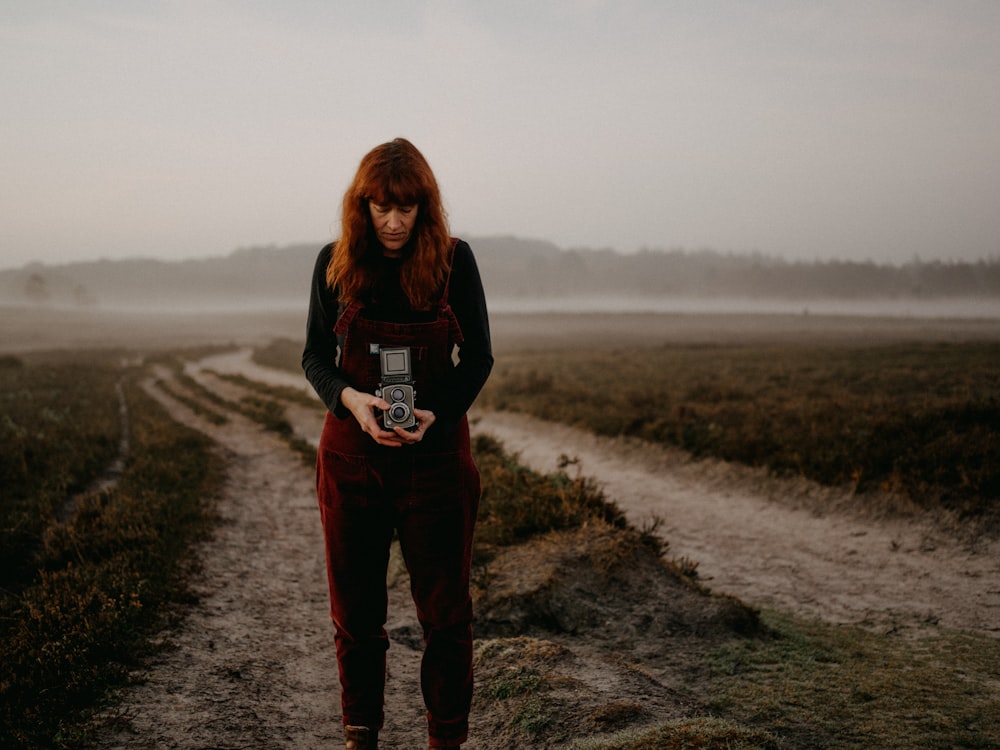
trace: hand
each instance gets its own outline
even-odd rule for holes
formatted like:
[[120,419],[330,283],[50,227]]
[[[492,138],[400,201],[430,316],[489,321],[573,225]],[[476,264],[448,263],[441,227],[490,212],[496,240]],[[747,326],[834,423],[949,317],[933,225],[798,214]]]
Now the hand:
[[431,411],[414,408],[413,413],[416,420],[416,429],[412,431],[399,427],[395,427],[394,430],[398,437],[402,440],[402,444],[413,444],[421,441],[428,428],[436,421],[436,415]]
[[386,446],[397,447],[420,442],[427,430],[434,422],[436,418],[433,412],[415,408],[413,412],[417,422],[416,429],[412,432],[398,426],[392,430],[385,430],[381,422],[375,415],[375,409],[386,410],[390,407],[386,401],[371,394],[361,392],[348,386],[342,390],[340,398],[342,404],[350,411],[365,433],[369,434],[376,443]]

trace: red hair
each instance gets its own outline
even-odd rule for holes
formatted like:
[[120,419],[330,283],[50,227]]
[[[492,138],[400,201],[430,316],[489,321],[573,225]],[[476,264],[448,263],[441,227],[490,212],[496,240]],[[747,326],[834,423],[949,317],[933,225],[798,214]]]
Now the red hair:
[[338,290],[340,302],[346,304],[358,299],[373,286],[382,248],[375,235],[368,201],[381,205],[418,206],[412,238],[401,267],[401,286],[413,309],[428,309],[440,292],[447,277],[451,243],[449,230],[437,183],[429,164],[412,143],[401,137],[373,149],[362,158],[357,172],[343,199],[341,237],[336,243],[326,273],[327,285]]

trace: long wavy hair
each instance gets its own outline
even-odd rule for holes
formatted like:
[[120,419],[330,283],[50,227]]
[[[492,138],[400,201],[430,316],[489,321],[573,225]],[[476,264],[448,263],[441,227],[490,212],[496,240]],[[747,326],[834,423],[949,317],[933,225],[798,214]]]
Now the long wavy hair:
[[340,301],[347,304],[360,298],[374,286],[383,248],[376,238],[368,201],[381,205],[418,206],[413,234],[406,248],[400,271],[401,287],[413,309],[428,310],[439,294],[447,277],[450,258],[450,233],[437,182],[427,161],[416,147],[406,139],[398,138],[375,148],[363,157],[353,181],[343,197],[341,235],[335,246],[326,273],[326,281],[331,288],[337,289]]

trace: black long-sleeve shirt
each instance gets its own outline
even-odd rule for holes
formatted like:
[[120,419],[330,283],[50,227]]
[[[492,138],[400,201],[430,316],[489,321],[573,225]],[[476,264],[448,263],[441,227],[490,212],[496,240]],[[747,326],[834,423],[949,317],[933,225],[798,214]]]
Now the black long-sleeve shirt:
[[[458,348],[458,362],[450,372],[450,380],[443,392],[450,394],[447,403],[439,404],[435,410],[436,419],[445,425],[457,422],[469,409],[486,381],[493,365],[493,359],[486,303],[480,276],[472,250],[466,242],[459,240],[455,249],[448,291],[448,300],[462,330],[464,341]],[[340,401],[341,392],[346,386],[356,387],[338,366],[343,339],[334,333],[334,325],[343,309],[338,303],[337,292],[326,284],[326,270],[334,247],[331,243],[320,251],[313,274],[305,344],[302,361],[305,376],[329,410],[341,419],[350,414]],[[370,318],[399,323],[423,322],[434,319],[438,310],[414,311],[408,304],[399,282],[400,261],[384,257],[379,275],[380,283],[365,304],[364,315]]]

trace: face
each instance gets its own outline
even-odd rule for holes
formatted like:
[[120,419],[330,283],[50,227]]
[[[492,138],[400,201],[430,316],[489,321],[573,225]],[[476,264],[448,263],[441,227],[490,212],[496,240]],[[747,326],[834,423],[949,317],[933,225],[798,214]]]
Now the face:
[[369,201],[369,209],[377,238],[386,250],[391,253],[396,253],[402,249],[410,238],[417,218],[418,209],[417,205],[406,205],[400,206],[393,204],[384,205]]

